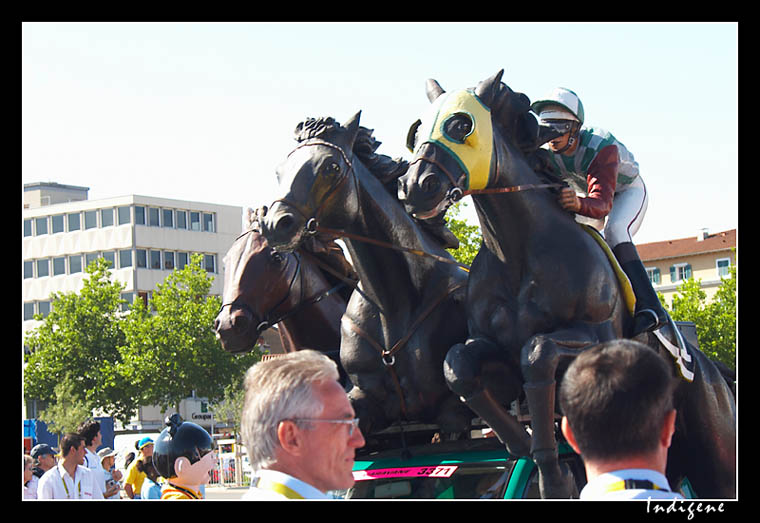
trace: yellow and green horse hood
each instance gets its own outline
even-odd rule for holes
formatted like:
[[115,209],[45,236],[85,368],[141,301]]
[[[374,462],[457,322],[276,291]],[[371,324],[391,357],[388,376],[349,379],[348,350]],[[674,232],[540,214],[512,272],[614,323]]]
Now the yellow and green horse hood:
[[[416,151],[425,143],[436,143],[455,158],[465,173],[466,177],[463,189],[468,190],[484,189],[488,184],[490,175],[493,152],[493,128],[490,110],[470,88],[441,94],[432,104],[430,111],[418,130]],[[470,119],[472,124],[468,133],[461,139],[450,136],[446,130],[448,122],[454,117]]]

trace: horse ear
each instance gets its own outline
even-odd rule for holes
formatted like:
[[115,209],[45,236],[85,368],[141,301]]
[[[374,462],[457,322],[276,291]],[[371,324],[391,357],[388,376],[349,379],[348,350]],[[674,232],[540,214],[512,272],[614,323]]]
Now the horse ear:
[[491,107],[496,98],[501,84],[501,80],[504,70],[502,69],[494,75],[479,83],[475,89],[475,93],[487,106]]
[[351,149],[358,133],[361,113],[361,110],[354,115],[343,125],[346,130],[346,137],[348,141],[347,146],[349,150]]
[[440,85],[436,80],[432,79],[428,79],[426,83],[426,93],[428,98],[431,103],[435,101],[439,96],[445,93],[444,89]]

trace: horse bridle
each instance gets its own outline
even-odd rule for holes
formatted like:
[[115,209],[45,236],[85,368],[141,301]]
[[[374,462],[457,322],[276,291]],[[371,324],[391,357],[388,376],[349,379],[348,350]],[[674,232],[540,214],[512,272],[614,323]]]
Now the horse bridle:
[[[291,253],[297,262],[296,269],[289,283],[288,288],[284,296],[272,307],[263,316],[256,328],[259,334],[296,314],[304,308],[315,304],[341,289],[346,284],[342,282],[330,288],[307,299],[303,298],[304,285],[303,284],[303,274],[301,270],[301,257],[295,253]],[[300,273],[300,297],[298,302],[295,307],[281,314],[274,319],[270,319],[271,315],[288,300],[292,292],[297,278]],[[227,306],[240,308],[247,311],[256,320],[256,314],[247,303],[234,301],[222,304],[217,315]],[[257,229],[251,228],[239,236],[236,240],[256,230]],[[273,250],[272,256],[281,256],[281,254]]]
[[409,167],[418,162],[424,161],[432,164],[439,168],[447,177],[451,183],[452,187],[447,192],[445,198],[452,203],[456,203],[465,196],[470,195],[499,194],[546,188],[555,188],[564,187],[566,184],[558,183],[536,184],[527,184],[503,187],[498,187],[479,189],[464,189],[460,183],[465,177],[464,173],[457,179],[442,163],[435,160],[422,154],[409,163]]

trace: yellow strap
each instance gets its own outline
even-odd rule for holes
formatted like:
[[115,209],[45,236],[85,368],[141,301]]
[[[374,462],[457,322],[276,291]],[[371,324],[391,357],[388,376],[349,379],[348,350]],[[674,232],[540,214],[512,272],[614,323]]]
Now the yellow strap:
[[669,491],[668,489],[661,487],[650,481],[646,480],[619,480],[621,481],[614,482],[604,487],[603,492],[609,492],[635,489],[650,490]]
[[306,499],[294,490],[283,484],[259,477],[254,486],[261,489],[268,490],[281,494],[290,499]]
[[609,260],[613,269],[617,276],[620,284],[623,297],[630,315],[634,316],[636,299],[630,281],[620,265],[614,254],[604,239],[597,230],[586,224],[580,224],[584,230],[589,233],[602,248]]

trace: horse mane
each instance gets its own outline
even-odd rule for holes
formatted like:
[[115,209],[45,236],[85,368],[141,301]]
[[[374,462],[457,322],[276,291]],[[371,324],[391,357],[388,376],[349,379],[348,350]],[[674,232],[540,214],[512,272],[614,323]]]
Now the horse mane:
[[[372,174],[379,179],[389,192],[395,195],[396,189],[395,183],[396,179],[405,173],[408,167],[408,162],[400,158],[393,159],[386,155],[375,153],[381,143],[372,135],[373,130],[360,125],[352,150]],[[318,118],[310,118],[298,124],[294,132],[296,141],[300,143],[311,138],[321,138],[328,141],[346,130],[343,126],[332,117],[322,117]]]
[[526,161],[538,176],[544,180],[554,182],[558,181],[558,174],[548,158],[548,152],[540,147],[545,141],[540,137],[540,127],[537,119],[531,111],[531,102],[526,94],[514,91],[502,81],[499,84],[490,107],[494,122],[502,127],[506,134],[523,154]]

